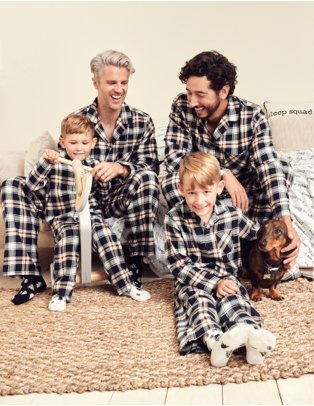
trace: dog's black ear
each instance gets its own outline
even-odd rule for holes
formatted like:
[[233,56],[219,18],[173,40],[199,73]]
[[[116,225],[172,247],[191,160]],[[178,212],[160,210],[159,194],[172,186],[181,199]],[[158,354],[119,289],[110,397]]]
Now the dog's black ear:
[[265,221],[267,222],[264,222],[258,230],[257,233],[257,240],[260,240],[262,236],[265,232],[266,226],[269,221]]

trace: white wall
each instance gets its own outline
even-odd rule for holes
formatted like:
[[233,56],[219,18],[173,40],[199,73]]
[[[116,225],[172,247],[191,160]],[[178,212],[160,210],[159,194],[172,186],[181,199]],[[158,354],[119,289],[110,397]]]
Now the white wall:
[[314,2],[186,2],[0,2],[0,145],[2,149],[27,148],[31,140],[47,129],[57,138],[61,119],[74,110],[90,103],[96,94],[91,82],[89,60],[98,53],[110,48],[122,51],[130,56],[136,68],[136,72],[130,82],[127,102],[151,114],[156,124],[167,119],[172,99],[184,88],[178,79],[178,72],[185,61],[202,51],[215,49],[224,54],[238,66],[238,85],[235,93],[239,96],[261,104],[265,100],[314,101],[314,54],[313,37]]

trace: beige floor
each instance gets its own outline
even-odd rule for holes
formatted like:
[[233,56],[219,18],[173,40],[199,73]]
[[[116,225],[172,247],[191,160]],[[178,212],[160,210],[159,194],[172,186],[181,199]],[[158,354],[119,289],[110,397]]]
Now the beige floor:
[[[59,395],[57,394],[35,394],[11,396],[0,396],[0,405],[104,405],[314,405],[314,374],[310,374],[295,378],[273,380],[262,382],[250,382],[242,384],[212,385],[198,387],[174,388],[163,388],[151,390],[132,390],[124,392],[89,392],[81,394],[75,393]],[[3,277],[0,272],[0,287],[5,288],[15,288],[19,286],[19,281],[15,279]],[[49,279],[49,275],[45,274],[45,280]],[[152,276],[148,276],[147,279],[151,280]]]
[[112,405],[314,405],[314,374],[309,374],[296,378],[292,378],[259,382],[251,382],[242,384],[212,385],[199,387],[173,388],[164,388],[149,390],[138,390],[122,392],[89,392],[81,394],[73,393],[60,395],[54,394],[35,394],[0,397],[0,405]]

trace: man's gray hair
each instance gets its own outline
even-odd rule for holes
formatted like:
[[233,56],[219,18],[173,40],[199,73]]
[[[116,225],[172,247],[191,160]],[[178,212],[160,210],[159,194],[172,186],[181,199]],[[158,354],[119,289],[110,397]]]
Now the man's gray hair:
[[91,72],[98,77],[104,66],[109,65],[126,68],[129,72],[131,76],[135,71],[133,65],[129,57],[122,53],[114,50],[107,50],[106,52],[100,53],[93,58],[90,63]]

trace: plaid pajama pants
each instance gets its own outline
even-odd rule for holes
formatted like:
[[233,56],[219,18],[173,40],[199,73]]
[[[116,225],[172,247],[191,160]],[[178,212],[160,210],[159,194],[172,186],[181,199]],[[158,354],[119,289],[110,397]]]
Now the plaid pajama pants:
[[123,216],[126,238],[128,244],[131,256],[142,256],[147,257],[155,255],[154,225],[155,225],[158,208],[159,191],[158,184],[158,179],[156,173],[152,171],[139,171],[122,183],[111,182],[111,187],[108,188],[108,193],[104,196],[98,202],[106,218],[113,217],[119,218]]
[[[41,271],[37,247],[40,218],[44,218],[45,196],[43,191],[36,192],[36,196],[32,195],[32,199],[24,193],[25,178],[21,177],[10,178],[3,182],[1,189],[1,197],[6,230],[3,273],[7,276],[40,275]],[[124,182],[113,181],[105,195],[98,196],[98,203],[101,207],[105,217],[123,217],[125,221],[125,229],[131,255],[149,256],[155,254],[155,246],[153,230],[157,212],[159,194],[157,176],[153,171],[142,171],[128,177]]]
[[[79,265],[80,242],[79,231],[79,223],[73,219],[66,221],[63,219],[57,219],[51,224],[54,235],[55,241],[53,271],[54,279],[53,293],[66,298],[67,302],[70,302],[75,284],[76,273]],[[91,215],[92,237],[93,250],[97,252],[110,282],[115,288],[119,294],[129,291],[132,283],[131,276],[124,259],[123,249],[115,234],[111,232],[109,226],[104,223],[103,219],[96,216]]]
[[41,271],[37,247],[37,243],[40,221],[43,216],[44,195],[39,192],[34,200],[24,193],[25,177],[8,178],[2,183],[1,190],[1,196],[4,220],[5,220],[5,241],[3,271],[4,275],[9,276],[40,275]]
[[175,313],[177,336],[179,343],[179,350],[181,355],[185,355],[191,352],[204,352],[209,351],[203,342],[203,337],[207,332],[215,330],[222,332],[232,329],[236,325],[240,323],[250,324],[262,327],[262,318],[250,302],[248,293],[245,287],[238,281],[234,279],[239,288],[239,294],[231,294],[221,298],[216,298],[215,291],[211,294],[202,290],[183,285],[176,281],[176,292]]
[[[249,205],[249,209],[246,215],[252,220],[261,224],[265,221],[273,217],[273,212],[270,206],[270,202],[269,197],[266,191],[262,189],[257,180],[255,179],[248,178],[246,182],[242,185],[245,189],[250,201]],[[168,204],[168,207],[172,207],[182,200],[181,195],[177,187],[179,180],[178,172],[166,174],[162,180],[161,187],[162,192]],[[290,190],[293,180],[293,172],[291,166],[284,161],[280,161],[286,178],[288,191]],[[226,192],[222,194],[222,198],[230,196]]]

